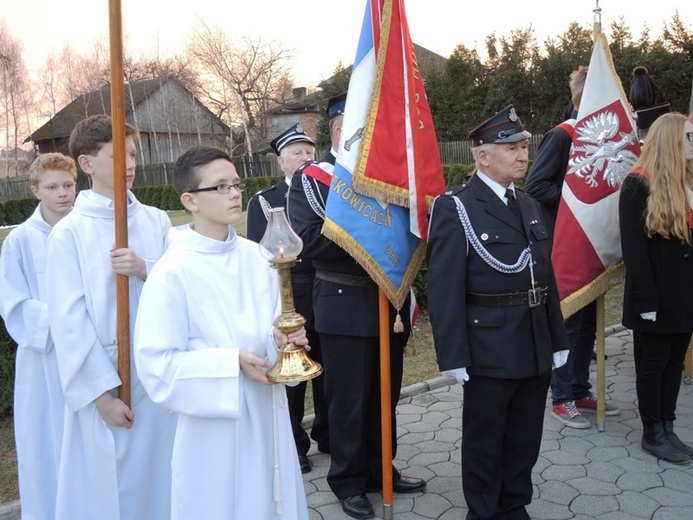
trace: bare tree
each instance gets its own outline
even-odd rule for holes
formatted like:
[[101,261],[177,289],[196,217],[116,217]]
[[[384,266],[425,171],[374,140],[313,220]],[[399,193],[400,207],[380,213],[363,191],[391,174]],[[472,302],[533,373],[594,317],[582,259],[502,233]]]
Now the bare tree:
[[18,158],[17,153],[24,134],[28,132],[29,123],[26,117],[28,110],[26,105],[31,103],[32,93],[27,71],[22,56],[22,47],[19,41],[11,35],[4,22],[0,22],[0,90],[4,121],[6,167],[6,176],[9,176],[10,168],[10,151],[14,150],[14,160],[16,164]]
[[67,102],[60,97],[59,72],[60,68],[58,59],[52,52],[39,71],[37,79],[39,94],[37,101],[37,116],[42,119],[49,119],[55,116],[56,112]]
[[283,102],[291,91],[292,77],[290,69],[294,56],[292,51],[280,49],[275,42],[266,43],[259,37],[244,37],[235,43],[231,42],[223,29],[210,27],[202,21],[193,29],[187,52],[197,67],[199,74],[199,86],[204,102],[232,127],[236,124],[241,124],[245,135],[245,152],[251,155],[255,142],[267,139],[270,130],[265,114],[271,108]]

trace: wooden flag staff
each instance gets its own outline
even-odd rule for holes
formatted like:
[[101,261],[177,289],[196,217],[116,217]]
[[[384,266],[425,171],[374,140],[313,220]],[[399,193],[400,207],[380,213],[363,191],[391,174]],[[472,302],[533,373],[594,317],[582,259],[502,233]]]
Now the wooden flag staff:
[[[122,17],[120,0],[109,0],[109,23],[111,78],[111,107],[113,140],[115,231],[115,246],[117,248],[128,248],[126,167],[125,160],[125,113],[122,26]],[[119,397],[129,408],[131,404],[130,361],[129,276],[117,274],[116,278],[117,288],[117,334],[118,356],[118,374],[122,382],[119,392]]]
[[392,508],[393,500],[392,445],[392,429],[391,416],[392,410],[391,398],[390,349],[389,302],[383,290],[379,288],[379,327],[380,349],[381,431],[382,453],[382,488],[384,520],[390,520],[394,517]]

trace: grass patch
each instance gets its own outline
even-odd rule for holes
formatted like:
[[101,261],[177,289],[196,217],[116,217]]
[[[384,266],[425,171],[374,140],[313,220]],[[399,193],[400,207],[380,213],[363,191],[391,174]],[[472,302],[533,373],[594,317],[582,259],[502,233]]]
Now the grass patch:
[[18,500],[19,494],[17,484],[17,465],[12,416],[0,418],[0,504]]

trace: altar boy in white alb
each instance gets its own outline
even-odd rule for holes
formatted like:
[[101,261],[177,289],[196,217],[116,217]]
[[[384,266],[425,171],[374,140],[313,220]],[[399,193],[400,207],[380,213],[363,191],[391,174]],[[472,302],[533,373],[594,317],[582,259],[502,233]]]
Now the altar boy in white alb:
[[91,177],[92,189],[79,192],[72,212],[55,226],[49,238],[47,278],[50,282],[47,292],[49,322],[54,341],[66,409],[55,520],[168,520],[170,516],[170,462],[176,416],[151,401],[137,377],[135,367],[131,366],[131,408],[117,397],[116,389],[121,383],[117,370],[116,274],[128,276],[130,325],[133,330],[141,290],[148,272],[165,250],[170,221],[164,212],[139,203],[131,192],[127,192],[128,248],[115,249],[114,192],[114,174],[126,176],[128,189],[134,180],[137,130],[126,126],[126,172],[114,172],[111,117],[100,115],[83,120],[77,124],[70,137],[70,152],[84,172]]
[[59,153],[47,153],[39,156],[30,167],[31,190],[40,202],[31,216],[8,235],[2,246],[0,257],[0,311],[8,331],[17,344],[13,415],[18,466],[19,488],[23,519],[54,519],[59,459],[62,435],[64,404],[53,343],[49,328],[47,306],[45,302],[46,286],[52,281],[46,278],[46,243],[53,226],[71,211],[75,198],[77,170],[73,159]]
[[135,334],[135,352],[139,374],[152,399],[179,414],[173,458],[172,520],[224,520],[273,519],[302,520],[308,518],[305,494],[289,417],[285,390],[280,384],[271,385],[264,372],[277,358],[278,348],[289,340],[304,346],[307,342],[304,328],[288,336],[273,328],[273,320],[281,313],[278,276],[259,252],[259,245],[237,235],[231,225],[241,219],[243,186],[227,153],[219,148],[196,146],[182,154],[174,166],[173,184],[185,208],[193,214],[193,224],[178,235],[147,278],[142,295]]

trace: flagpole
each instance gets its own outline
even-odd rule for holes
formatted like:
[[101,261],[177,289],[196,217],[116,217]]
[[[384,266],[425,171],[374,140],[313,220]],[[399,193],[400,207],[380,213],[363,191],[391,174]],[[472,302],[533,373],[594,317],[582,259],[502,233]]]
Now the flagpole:
[[[596,298],[596,343],[597,387],[597,430],[601,432],[605,431],[605,404],[606,395],[605,388],[606,384],[605,371],[605,299],[604,292]],[[594,44],[597,45],[601,34],[601,9],[597,0],[593,12],[593,36]]]
[[393,516],[393,489],[392,456],[391,387],[390,360],[390,343],[389,302],[383,290],[379,288],[379,322],[380,356],[381,408],[381,439],[382,447],[383,519],[392,520]]
[[[125,155],[125,115],[123,49],[122,42],[122,18],[120,0],[109,0],[109,23],[111,78],[111,104],[113,143],[115,234],[115,248],[128,248],[127,211],[127,195]],[[130,363],[130,327],[129,304],[129,279],[126,275],[116,275],[118,372],[121,382],[119,397],[126,405],[131,406]]]

